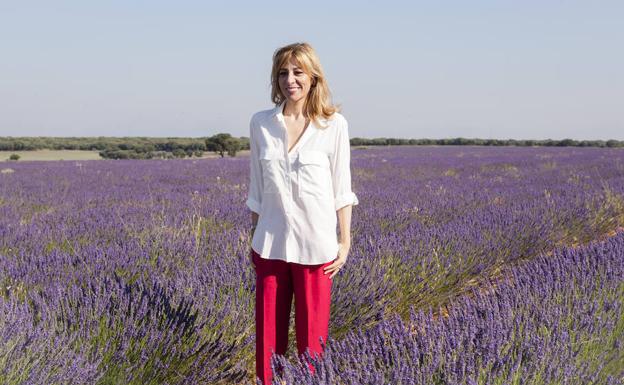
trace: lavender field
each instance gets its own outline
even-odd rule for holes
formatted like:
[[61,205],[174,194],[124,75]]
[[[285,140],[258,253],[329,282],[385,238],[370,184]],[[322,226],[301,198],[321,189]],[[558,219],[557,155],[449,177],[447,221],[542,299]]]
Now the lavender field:
[[[294,337],[289,356],[275,358],[284,370],[278,381],[287,384],[624,384],[624,151],[620,149],[578,148],[449,147],[352,148],[353,189],[361,203],[353,208],[351,252],[346,266],[334,280],[329,342],[314,377],[310,376],[295,356]],[[78,161],[4,163],[0,169],[0,384],[252,384],[254,380],[254,272],[248,264],[250,213],[246,206],[249,158],[185,160]]]

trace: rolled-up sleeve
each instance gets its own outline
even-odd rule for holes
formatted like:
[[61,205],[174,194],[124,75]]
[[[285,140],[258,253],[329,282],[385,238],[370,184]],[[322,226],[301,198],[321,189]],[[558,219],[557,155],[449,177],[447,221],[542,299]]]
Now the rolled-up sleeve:
[[337,124],[337,134],[334,153],[331,159],[333,190],[335,201],[335,209],[338,210],[343,207],[349,205],[356,205],[359,203],[356,195],[351,189],[350,154],[350,146],[347,121],[343,116]]
[[259,214],[261,209],[263,186],[262,171],[259,159],[259,150],[254,131],[254,122],[255,114],[250,120],[250,134],[249,138],[250,150],[250,180],[248,192],[248,197],[246,204],[250,210]]

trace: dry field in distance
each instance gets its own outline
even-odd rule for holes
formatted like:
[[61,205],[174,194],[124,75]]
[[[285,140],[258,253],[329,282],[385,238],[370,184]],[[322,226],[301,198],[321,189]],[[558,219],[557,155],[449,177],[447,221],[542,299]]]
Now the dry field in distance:
[[[11,154],[18,154],[20,157],[19,161],[46,161],[69,160],[95,160],[102,159],[97,151],[71,150],[38,150],[34,151],[0,151],[0,162],[7,162]],[[205,152],[201,158],[216,158],[220,156],[212,152]],[[237,155],[248,155],[249,151],[247,150],[242,150],[237,153]]]

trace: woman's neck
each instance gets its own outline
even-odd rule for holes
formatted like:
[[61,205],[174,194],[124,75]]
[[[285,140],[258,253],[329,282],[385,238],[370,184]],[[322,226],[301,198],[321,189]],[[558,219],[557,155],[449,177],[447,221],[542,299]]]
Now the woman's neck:
[[284,107],[283,114],[285,117],[287,116],[292,119],[298,120],[301,118],[305,118],[303,110],[305,105],[305,99],[303,98],[293,104],[290,100],[287,100]]

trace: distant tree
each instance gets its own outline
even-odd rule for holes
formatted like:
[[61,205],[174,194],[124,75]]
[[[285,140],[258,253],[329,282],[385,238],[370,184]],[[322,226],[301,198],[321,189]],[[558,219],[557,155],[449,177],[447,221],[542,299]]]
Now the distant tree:
[[213,151],[218,153],[223,158],[226,152],[231,156],[235,156],[236,152],[240,150],[241,146],[240,140],[231,136],[230,134],[226,133],[220,133],[206,139],[206,149],[209,151]]
[[371,144],[374,145],[387,145],[386,139],[384,138],[373,138]]
[[465,138],[458,137],[458,138],[450,138],[447,144],[454,145],[465,145],[470,144],[470,140]]
[[202,142],[196,142],[192,143],[186,147],[188,149],[186,150],[198,151],[202,151],[206,150],[205,143],[205,141],[200,141]]
[[20,155],[14,153],[10,155],[9,159],[12,160],[16,161],[20,159]]
[[606,142],[603,140],[597,140],[593,141],[595,146],[601,147],[605,147],[606,146]]
[[166,143],[162,143],[158,146],[159,148],[157,149],[168,152],[174,152],[172,151],[178,148],[178,144],[176,142],[172,141],[167,141]]
[[356,137],[350,139],[350,144],[353,146],[358,146],[366,144],[366,140],[362,138]]
[[183,149],[177,148],[172,151],[173,156],[177,158],[182,158],[186,157],[187,154]]
[[566,138],[567,139],[560,140],[558,144],[557,142],[557,146],[567,147],[570,146],[576,146],[576,141],[572,139]]
[[240,145],[240,150],[250,150],[250,142],[248,137],[243,136],[238,138]]

